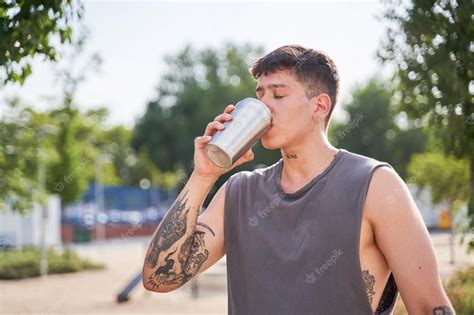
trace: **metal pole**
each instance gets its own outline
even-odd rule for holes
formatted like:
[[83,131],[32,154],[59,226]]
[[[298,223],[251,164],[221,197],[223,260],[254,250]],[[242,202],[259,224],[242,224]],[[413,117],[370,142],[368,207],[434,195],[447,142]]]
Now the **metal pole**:
[[[48,216],[47,212],[47,208],[41,199],[39,203],[40,205],[41,218],[40,223],[40,275],[44,276],[48,274],[48,260],[47,256],[46,235],[46,227]],[[43,193],[45,192],[46,175],[45,168],[42,151],[39,148],[39,170],[38,174],[39,178],[40,192]]]
[[[103,156],[104,155],[100,154],[96,161],[95,178],[96,176],[95,191],[95,198],[97,214],[97,217],[104,212],[104,188],[102,182],[102,164]],[[105,232],[105,224],[98,222],[96,222],[96,234],[97,240],[105,240],[106,237]]]
[[40,275],[44,276],[48,274],[48,259],[47,255],[46,232],[46,226],[48,218],[48,209],[47,204],[44,203],[41,195],[44,194],[44,197],[47,198],[46,187],[46,174],[44,157],[44,153],[41,147],[43,138],[45,134],[54,134],[54,127],[50,125],[44,125],[39,128],[38,137],[38,179],[40,192],[40,199],[39,203],[41,216],[40,223]]
[[450,234],[449,238],[450,256],[450,264],[454,264],[455,262],[455,233],[453,225],[454,225],[454,204],[452,201],[450,211]]

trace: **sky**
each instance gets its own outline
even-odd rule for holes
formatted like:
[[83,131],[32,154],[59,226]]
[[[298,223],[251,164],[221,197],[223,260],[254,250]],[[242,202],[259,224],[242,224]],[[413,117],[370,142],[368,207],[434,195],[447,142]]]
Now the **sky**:
[[[144,114],[147,103],[156,97],[156,90],[160,77],[166,70],[165,56],[175,54],[189,44],[198,49],[210,47],[218,48],[228,41],[238,44],[250,43],[263,46],[266,53],[285,44],[297,44],[322,50],[329,54],[337,65],[341,79],[341,104],[348,103],[352,89],[382,71],[384,77],[388,77],[389,69],[382,70],[375,56],[385,31],[376,16],[380,15],[382,7],[378,1],[326,1],[302,2],[266,1],[256,2],[248,0],[239,2],[222,1],[218,2],[182,1],[173,2],[155,1],[85,1],[85,12],[84,21],[90,32],[87,47],[87,53],[97,52],[102,58],[101,70],[97,73],[90,73],[77,92],[77,104],[83,110],[106,106],[110,112],[109,125],[122,124],[131,127]],[[57,98],[60,93],[60,83],[55,80],[54,65],[39,58],[33,60],[33,74],[24,85],[10,84],[0,90],[0,107],[5,107],[7,98],[17,95],[22,100],[40,110],[59,106]],[[339,104],[335,111],[336,118],[343,116]]]

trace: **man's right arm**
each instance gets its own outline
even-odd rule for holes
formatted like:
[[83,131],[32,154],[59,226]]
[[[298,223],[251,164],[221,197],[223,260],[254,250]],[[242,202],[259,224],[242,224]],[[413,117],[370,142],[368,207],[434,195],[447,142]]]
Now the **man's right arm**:
[[224,246],[223,223],[224,211],[225,183],[219,190],[206,210],[199,217],[199,211],[206,196],[213,183],[193,174],[168,212],[158,227],[149,246],[143,269],[143,282],[146,289],[159,292],[166,292],[176,289],[193,278],[196,274],[205,270],[221,258],[225,252]]
[[254,156],[252,150],[249,150],[228,169],[223,169],[216,166],[208,160],[205,150],[206,145],[217,131],[225,128],[223,122],[233,119],[230,113],[234,110],[234,105],[228,105],[224,112],[207,125],[204,135],[195,139],[194,166],[193,172],[182,191],[156,229],[146,255],[142,273],[143,283],[146,289],[159,292],[166,292],[176,289],[188,281],[199,272],[205,270],[225,254],[223,229],[224,213],[225,183],[219,190],[204,213],[199,217],[200,209],[210,189],[221,175],[246,162],[252,160]]

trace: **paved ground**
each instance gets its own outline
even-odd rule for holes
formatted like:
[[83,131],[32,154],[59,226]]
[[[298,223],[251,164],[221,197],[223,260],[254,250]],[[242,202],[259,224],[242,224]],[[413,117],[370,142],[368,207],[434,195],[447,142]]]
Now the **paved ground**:
[[[195,299],[191,298],[191,290],[189,284],[174,292],[163,294],[146,292],[140,285],[132,292],[130,302],[119,304],[115,303],[116,295],[135,274],[140,270],[147,245],[148,239],[138,239],[103,244],[83,245],[75,247],[80,255],[105,263],[108,267],[104,270],[61,275],[53,275],[42,278],[38,278],[15,281],[0,281],[0,314],[108,314],[112,313],[133,314],[227,314],[227,299],[225,269],[225,260],[222,260],[199,277],[199,298]],[[474,263],[474,253],[468,256],[458,244],[456,251],[456,265],[449,264],[448,235],[444,233],[432,233],[432,237],[440,267],[440,274],[445,280],[456,268]]]

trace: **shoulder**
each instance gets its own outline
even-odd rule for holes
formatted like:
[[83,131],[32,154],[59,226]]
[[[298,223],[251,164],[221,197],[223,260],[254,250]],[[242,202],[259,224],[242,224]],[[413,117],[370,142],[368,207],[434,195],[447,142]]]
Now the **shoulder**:
[[393,169],[389,163],[382,161],[366,156],[358,154],[342,149],[344,154],[342,156],[342,162],[339,168],[339,174],[344,174],[344,178],[349,182],[353,183],[351,179],[352,179],[357,183],[362,184],[364,190],[367,191],[368,185],[372,180],[374,175],[381,169]]
[[380,167],[375,169],[369,186],[365,206],[366,215],[373,225],[389,219],[395,219],[398,217],[405,215],[406,212],[416,212],[416,206],[406,184],[394,169],[390,167]]
[[406,206],[410,201],[411,196],[406,185],[395,170],[389,163],[365,156],[346,151],[344,155],[344,161],[341,172],[344,176],[344,182],[350,185],[359,185],[365,195],[364,208],[364,215],[369,221],[386,220],[388,214],[397,214],[398,208],[402,204]]
[[374,170],[370,183],[368,191],[368,201],[373,203],[378,206],[383,206],[394,202],[400,199],[405,193],[409,193],[405,183],[398,174],[392,167],[379,167]]
[[387,164],[386,162],[380,161],[371,157],[355,153],[345,150],[344,151],[344,159],[346,160],[346,164],[348,164],[353,167],[356,166],[366,167],[371,168],[379,164]]
[[275,163],[269,166],[262,167],[255,169],[252,171],[241,171],[236,173],[229,177],[227,184],[228,187],[231,186],[253,185],[262,183],[269,180],[274,177],[275,177],[281,160],[280,160]]

